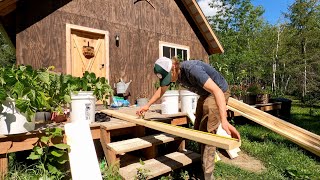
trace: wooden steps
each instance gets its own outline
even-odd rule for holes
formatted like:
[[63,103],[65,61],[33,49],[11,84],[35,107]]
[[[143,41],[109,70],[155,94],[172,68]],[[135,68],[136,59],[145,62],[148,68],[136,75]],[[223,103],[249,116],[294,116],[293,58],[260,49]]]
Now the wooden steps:
[[161,134],[159,134],[147,136],[139,138],[136,138],[120,141],[107,144],[107,148],[111,149],[116,154],[121,154],[133,151],[150,147],[164,143],[166,143],[181,139],[183,139],[182,138],[172,135],[165,133]]
[[[161,126],[169,126],[170,132],[163,132],[145,127],[144,123],[138,124],[141,122],[146,122],[146,120],[138,119],[139,123],[128,121],[125,123],[129,123],[129,127],[121,125],[115,128],[111,128],[108,126],[100,126],[100,132],[101,136],[100,139],[108,165],[116,165],[120,167],[119,174],[125,179],[134,179],[139,168],[143,169],[143,171],[149,175],[147,179],[162,175],[176,169],[190,164],[201,159],[201,155],[185,149],[185,139],[178,135],[170,133],[171,132],[184,131],[181,127],[176,127],[170,128],[171,124],[164,125],[164,123],[158,125]],[[122,114],[123,118],[128,118],[126,114]],[[144,161],[143,165],[138,162]]]
[[186,151],[184,152],[174,152],[157,158],[151,159],[144,161],[144,164],[138,163],[136,163],[120,168],[119,172],[122,177],[126,180],[133,180],[137,174],[137,172],[138,168],[143,170],[148,176],[147,180],[169,172],[176,169],[190,164],[194,162],[199,161],[201,157],[200,154],[192,152],[193,151]]

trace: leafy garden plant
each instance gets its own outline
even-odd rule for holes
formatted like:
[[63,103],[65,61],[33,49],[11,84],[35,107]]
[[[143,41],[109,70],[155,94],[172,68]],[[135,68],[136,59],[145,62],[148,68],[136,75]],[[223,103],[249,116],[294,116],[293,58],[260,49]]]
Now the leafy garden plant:
[[63,136],[62,129],[60,128],[47,128],[44,133],[44,134],[35,145],[32,152],[31,153],[27,159],[36,160],[40,161],[39,162],[38,168],[41,169],[44,173],[45,179],[60,179],[65,176],[65,170],[62,169],[64,164],[69,161],[68,160],[68,153],[70,150],[70,146],[66,144],[63,143]]
[[49,75],[47,70],[41,70],[37,71],[33,70],[31,66],[19,65],[21,66],[9,66],[0,68],[0,102],[2,105],[5,100],[11,100],[15,101],[15,106],[23,113],[27,114],[27,118],[30,122],[32,115],[33,117],[35,113],[38,109],[45,108],[50,108],[48,103],[46,95],[41,88],[49,83]]
[[35,70],[30,66],[18,65],[19,66],[12,65],[14,66],[0,67],[0,103],[3,104],[3,102],[9,99],[15,101],[15,104],[21,113],[27,114],[27,119],[30,121],[37,111],[45,111],[58,112],[58,114],[62,114],[64,109],[71,101],[71,93],[82,91],[93,91],[93,95],[95,95],[97,100],[101,100],[105,103],[108,98],[113,94],[113,90],[105,77],[98,77],[92,72],[86,71],[81,78],[57,73],[52,71],[55,67],[51,66],[46,68]]

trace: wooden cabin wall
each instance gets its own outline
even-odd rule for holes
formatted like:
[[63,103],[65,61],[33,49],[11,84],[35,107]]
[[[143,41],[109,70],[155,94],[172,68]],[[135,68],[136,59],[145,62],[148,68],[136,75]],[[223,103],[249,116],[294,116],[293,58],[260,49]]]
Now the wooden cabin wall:
[[[208,60],[208,55],[201,43],[180,9],[176,2],[172,0],[152,0],[155,9],[144,0],[134,4],[135,0],[73,0],[23,30],[16,34],[17,63],[22,64],[29,64],[37,68],[54,65],[57,71],[66,73],[66,23],[104,30],[109,32],[110,85],[114,85],[121,77],[125,82],[132,80],[129,90],[130,94],[129,100],[132,104],[141,93],[146,92],[149,97],[155,92],[154,84],[157,79],[153,72],[153,63],[159,56],[159,41],[163,41],[188,46],[190,47],[190,57],[194,59],[201,59]],[[24,21],[25,16],[29,11],[33,11],[37,8],[46,8],[44,7],[38,7],[37,4],[31,5],[22,12],[17,11],[18,21]],[[120,38],[120,43],[117,48],[115,38],[117,34]]]

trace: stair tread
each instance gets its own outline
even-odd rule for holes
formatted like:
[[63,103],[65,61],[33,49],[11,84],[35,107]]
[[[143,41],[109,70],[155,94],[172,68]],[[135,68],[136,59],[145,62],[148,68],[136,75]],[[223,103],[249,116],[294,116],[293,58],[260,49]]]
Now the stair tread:
[[145,170],[148,177],[147,179],[153,178],[184,166],[191,164],[192,162],[199,161],[201,156],[200,154],[190,151],[186,151],[184,152],[175,152],[168,154],[164,156],[158,157],[154,159],[151,159],[144,161],[144,166],[140,163],[136,163],[120,168],[119,172],[122,177],[127,180],[129,180],[134,179],[137,173],[137,168],[139,168]]
[[164,143],[170,142],[181,138],[177,136],[165,133],[160,133],[162,134],[151,135],[143,137],[130,139],[121,141],[119,141],[107,144],[107,148],[111,149],[113,151],[117,154],[119,154],[137,150],[145,148],[150,147],[153,145],[158,145]]

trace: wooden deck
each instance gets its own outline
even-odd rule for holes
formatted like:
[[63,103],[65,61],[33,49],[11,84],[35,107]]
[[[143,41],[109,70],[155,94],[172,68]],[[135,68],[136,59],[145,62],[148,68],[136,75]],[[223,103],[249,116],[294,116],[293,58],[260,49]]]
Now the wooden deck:
[[[31,150],[34,146],[34,145],[44,133],[45,128],[50,127],[61,127],[63,130],[64,123],[44,123],[36,125],[36,130],[30,132],[18,134],[6,135],[0,135],[0,176],[6,174],[8,169],[8,163],[7,154],[10,153],[28,150]],[[145,128],[134,123],[129,122],[125,121],[115,118],[111,118],[109,122],[99,122],[91,123],[90,126],[91,133],[94,140],[99,139],[102,145],[103,146],[111,142],[111,137],[123,135],[128,134],[133,134],[134,137],[139,137],[144,136]],[[146,113],[146,118],[160,121],[176,125],[187,124],[188,120],[187,116],[183,113],[167,116],[169,115],[162,115],[155,109],[150,108],[153,109]],[[124,111],[129,114],[135,114],[136,108],[122,108],[117,111]],[[66,143],[66,137],[64,136],[61,140]]]

